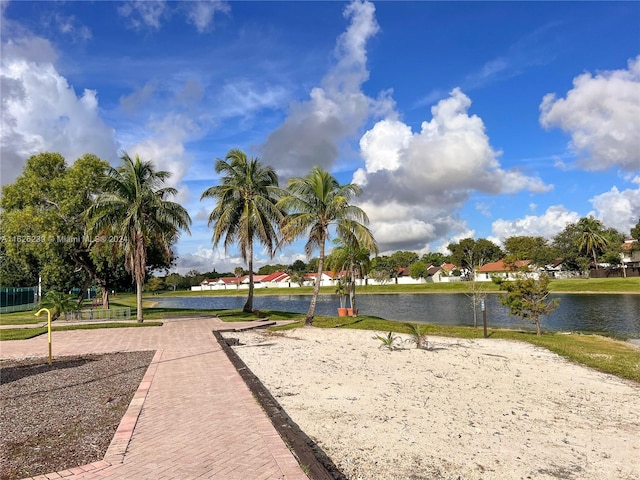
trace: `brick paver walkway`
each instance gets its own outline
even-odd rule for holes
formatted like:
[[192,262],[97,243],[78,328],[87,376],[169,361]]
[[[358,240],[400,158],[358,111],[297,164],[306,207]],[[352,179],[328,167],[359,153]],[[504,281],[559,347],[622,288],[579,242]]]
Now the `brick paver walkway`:
[[[160,327],[84,330],[53,332],[53,356],[124,351],[156,350],[156,354],[103,461],[35,478],[158,480],[169,479],[242,479],[308,479],[233,366],[212,335],[211,330],[229,328],[231,324],[215,319],[194,318],[169,320]],[[0,359],[47,355],[47,336],[43,335],[29,340],[0,342]]]

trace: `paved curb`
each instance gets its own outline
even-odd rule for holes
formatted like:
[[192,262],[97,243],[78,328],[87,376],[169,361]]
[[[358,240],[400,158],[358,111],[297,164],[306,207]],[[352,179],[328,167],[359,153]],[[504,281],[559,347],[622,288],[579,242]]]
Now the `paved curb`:
[[104,460],[110,464],[123,463],[127,450],[140,414],[150,388],[159,363],[164,351],[163,349],[158,349],[155,354],[122,419],[104,456]]
[[214,336],[225,353],[263,409],[276,430],[310,478],[314,480],[348,480],[318,445],[302,431],[298,425],[290,418],[260,380],[247,366],[237,354],[229,345],[221,333],[238,331],[234,329],[213,331]]

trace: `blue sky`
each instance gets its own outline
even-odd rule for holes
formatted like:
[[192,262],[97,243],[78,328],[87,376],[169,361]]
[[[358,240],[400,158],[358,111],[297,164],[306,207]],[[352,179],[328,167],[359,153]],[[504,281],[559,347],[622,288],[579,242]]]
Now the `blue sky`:
[[[206,219],[214,204],[200,201],[201,192],[217,182],[212,160],[237,147],[275,167],[284,185],[288,177],[306,174],[314,164],[331,170],[342,183],[358,182],[365,190],[358,202],[368,214],[382,253],[405,249],[419,252],[442,251],[447,244],[469,236],[497,241],[513,235],[540,235],[550,238],[570,223],[590,214],[627,234],[640,217],[640,2],[236,2],[202,1],[54,2],[2,1],[2,184],[13,181],[30,155],[43,151],[59,151],[70,162],[89,151],[117,165],[120,150],[139,155],[174,173],[171,181],[194,221],[191,236],[184,235],[177,244],[178,270],[227,271],[242,263],[236,252],[212,247]],[[303,255],[301,244],[292,244],[272,260],[259,253],[256,264],[291,263]]]

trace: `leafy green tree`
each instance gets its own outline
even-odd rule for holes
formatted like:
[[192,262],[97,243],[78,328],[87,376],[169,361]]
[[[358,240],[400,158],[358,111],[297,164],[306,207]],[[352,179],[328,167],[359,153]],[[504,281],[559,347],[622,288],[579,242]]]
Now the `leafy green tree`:
[[146,288],[151,292],[155,293],[161,291],[166,290],[166,284],[164,279],[157,277],[152,277],[150,278],[149,278],[146,284]]
[[249,312],[253,311],[254,282],[253,277],[254,242],[260,242],[272,257],[278,242],[276,229],[283,216],[283,212],[275,205],[280,194],[277,175],[271,166],[264,166],[257,157],[249,159],[243,151],[233,148],[227,154],[224,160],[216,158],[215,167],[216,173],[221,174],[220,184],[209,188],[203,192],[201,199],[212,198],[218,202],[209,216],[209,226],[213,226],[213,246],[217,246],[224,236],[225,252],[232,245],[237,243],[242,257],[248,266],[249,282],[249,294],[242,311]]
[[507,263],[519,260],[530,260],[534,265],[543,266],[552,263],[558,256],[557,252],[550,246],[548,241],[544,238],[539,236],[512,236],[504,240],[504,247],[506,255],[506,259]]
[[409,251],[396,251],[390,256],[390,260],[394,267],[398,270],[402,268],[407,268],[415,262],[419,260],[419,256],[415,252]]
[[414,279],[427,278],[428,274],[428,270],[429,266],[425,262],[421,261],[416,261],[410,266],[409,271],[410,276]]
[[[279,205],[283,210],[290,212],[283,220],[281,231],[284,241],[291,241],[304,235],[306,236],[305,252],[309,258],[314,250],[319,250],[317,275],[320,280],[324,267],[326,242],[330,236],[330,226],[334,227],[337,235],[349,243],[373,251],[378,248],[373,236],[367,226],[369,218],[362,209],[350,203],[351,199],[360,195],[362,191],[357,184],[340,185],[330,173],[316,166],[307,176],[290,178],[287,186],[288,194],[280,198]],[[321,282],[317,281],[305,320],[306,325],[312,325]]]
[[369,276],[377,282],[383,284],[387,283],[392,279],[397,278],[398,269],[395,263],[391,260],[389,256],[384,255],[375,257],[372,259],[370,272]]
[[280,264],[276,264],[274,265],[265,265],[261,267],[258,271],[258,275],[269,275],[276,272],[283,272],[287,270],[288,266]]
[[134,160],[125,152],[121,157],[122,164],[117,168],[109,167],[103,186],[105,192],[96,197],[94,205],[87,210],[87,234],[91,237],[97,237],[105,234],[114,236],[119,241],[113,242],[116,250],[124,255],[126,269],[132,276],[136,284],[137,318],[138,322],[143,322],[142,293],[144,280],[147,272],[148,244],[153,244],[163,252],[166,259],[172,256],[170,247],[179,236],[182,229],[189,233],[191,220],[187,211],[179,204],[168,199],[178,194],[176,188],[163,186],[170,177],[172,172],[156,170],[152,162],[141,160],[137,154]]
[[290,270],[296,272],[305,272],[307,268],[307,265],[301,260],[297,260],[293,262],[294,263],[290,266]]
[[496,261],[503,257],[503,253],[499,246],[486,239],[480,239],[476,240],[472,238],[466,238],[457,243],[451,243],[447,247],[451,253],[451,261],[459,267],[468,270],[473,277],[475,277],[475,270],[487,263]]
[[443,264],[448,262],[449,258],[442,253],[438,252],[430,252],[425,254],[421,257],[421,261],[428,265],[431,264],[431,265],[440,266]]
[[630,233],[632,238],[640,242],[640,219],[639,217],[638,223],[631,229]]
[[536,326],[536,332],[539,337],[541,334],[541,317],[554,311],[560,303],[560,299],[549,299],[549,279],[545,274],[538,279],[530,277],[521,277],[513,281],[497,281],[501,290],[505,290],[507,293],[501,296],[501,300],[502,304],[508,307],[512,315],[521,317],[525,320],[533,322]]
[[14,183],[4,187],[2,199],[2,230],[6,240],[30,240],[5,242],[5,252],[11,266],[22,273],[16,276],[28,280],[28,284],[35,284],[41,274],[44,289],[67,291],[75,287],[84,292],[93,282],[99,284],[105,293],[122,279],[124,271],[109,260],[111,254],[103,239],[90,238],[85,235],[84,211],[91,206],[94,197],[101,193],[103,176],[109,164],[94,155],[86,154],[68,168],[62,156],[56,153],[43,153],[29,158],[22,173]]

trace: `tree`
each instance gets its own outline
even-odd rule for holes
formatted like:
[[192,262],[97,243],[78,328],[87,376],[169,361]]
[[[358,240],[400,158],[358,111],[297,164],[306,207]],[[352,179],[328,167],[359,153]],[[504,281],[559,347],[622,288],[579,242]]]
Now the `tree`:
[[[378,248],[374,238],[368,227],[368,217],[362,209],[350,203],[351,199],[361,194],[361,187],[355,184],[340,185],[330,173],[317,166],[306,176],[290,178],[287,187],[288,194],[280,198],[279,205],[283,210],[290,212],[283,220],[281,231],[284,241],[291,241],[306,234],[305,254],[309,258],[314,250],[319,249],[317,276],[321,277],[324,267],[326,242],[330,236],[330,226],[334,227],[337,235],[349,243],[373,251]],[[305,321],[306,325],[312,325],[321,282],[316,280],[312,297]]]
[[592,257],[595,268],[598,271],[598,262],[597,257],[602,254],[609,244],[609,240],[604,233],[604,227],[600,221],[591,216],[580,219],[577,225],[580,231],[579,244],[579,250],[587,255]]
[[448,261],[448,257],[441,253],[437,252],[430,252],[425,254],[421,257],[421,261],[428,265],[430,264],[433,265],[440,266]]
[[41,303],[41,307],[49,309],[51,316],[51,320],[54,321],[58,319],[62,313],[74,312],[79,310],[79,303],[74,295],[62,293],[54,290],[49,290],[44,296]]
[[356,286],[356,279],[364,277],[368,271],[370,266],[370,257],[371,253],[368,249],[360,247],[355,238],[349,242],[340,237],[333,240],[336,246],[327,259],[327,267],[334,272],[339,272],[346,271],[345,277],[340,281],[344,283],[350,300],[350,307],[352,310],[352,316],[357,316],[356,302],[355,298]]
[[632,238],[640,242],[640,219],[639,217],[638,223],[631,229],[630,233]]
[[22,173],[14,183],[4,187],[2,199],[2,229],[5,239],[30,240],[4,243],[7,261],[1,268],[11,268],[15,271],[7,277],[21,284],[36,284],[40,275],[44,290],[68,291],[75,287],[84,292],[92,283],[96,283],[102,288],[104,305],[108,309],[108,298],[107,293],[112,286],[119,283],[126,272],[111,260],[110,246],[100,238],[90,238],[85,235],[85,210],[91,206],[94,197],[102,192],[102,182],[108,163],[91,154],[85,154],[68,167],[63,157],[56,153],[42,153],[28,158]]
[[530,277],[523,277],[519,278],[514,281],[498,281],[501,290],[506,290],[507,293],[501,296],[501,300],[502,304],[508,307],[511,314],[535,323],[537,336],[541,336],[541,317],[547,315],[555,310],[559,304],[560,299],[549,299],[549,279],[545,274],[538,279]]
[[87,233],[91,238],[106,234],[114,238],[114,252],[124,253],[125,267],[136,283],[137,311],[137,321],[143,322],[142,293],[144,280],[147,272],[148,246],[152,244],[159,248],[167,258],[171,258],[172,254],[170,247],[179,237],[181,230],[189,231],[191,220],[187,211],[179,204],[167,199],[178,194],[174,187],[165,187],[165,182],[171,177],[171,172],[156,170],[152,162],[141,160],[137,154],[133,160],[126,152],[121,155],[122,164],[117,168],[109,167],[104,182],[104,192],[97,197],[93,206],[87,210]]
[[415,252],[409,251],[397,251],[389,257],[391,262],[397,270],[401,268],[405,268],[411,266],[414,262],[418,261],[419,257]]
[[425,262],[421,261],[416,261],[410,266],[409,271],[410,277],[414,279],[427,278],[429,266]]
[[385,284],[393,278],[397,278],[397,268],[394,262],[392,262],[389,256],[384,255],[373,258],[371,264],[370,277],[380,284]]
[[299,260],[294,261],[292,265],[290,266],[290,270],[294,272],[305,272],[307,268],[307,266],[303,261],[298,259]]
[[215,248],[224,236],[225,253],[230,246],[237,243],[243,260],[248,263],[249,285],[249,294],[242,311],[249,312],[253,311],[254,282],[253,277],[254,242],[257,241],[264,245],[272,257],[278,242],[276,229],[284,214],[276,205],[280,192],[277,175],[271,166],[264,166],[257,157],[248,159],[245,153],[238,149],[231,149],[224,159],[216,159],[215,166],[216,173],[221,174],[220,184],[209,188],[203,192],[201,199],[210,198],[216,200],[217,204],[209,215],[209,226],[213,226],[212,242]]
[[157,277],[151,277],[147,282],[146,286],[149,291],[155,293],[166,289],[166,284],[164,279]]
[[451,261],[459,267],[468,270],[472,278],[475,278],[475,270],[480,267],[489,262],[496,261],[503,257],[503,251],[494,243],[486,239],[481,239],[475,240],[472,238],[466,238],[457,243],[451,243],[447,247],[451,253]]
[[504,247],[506,255],[506,261],[511,262],[519,260],[531,260],[532,263],[539,266],[544,266],[554,261],[559,255],[549,245],[548,241],[544,238],[539,236],[514,236],[504,239]]

